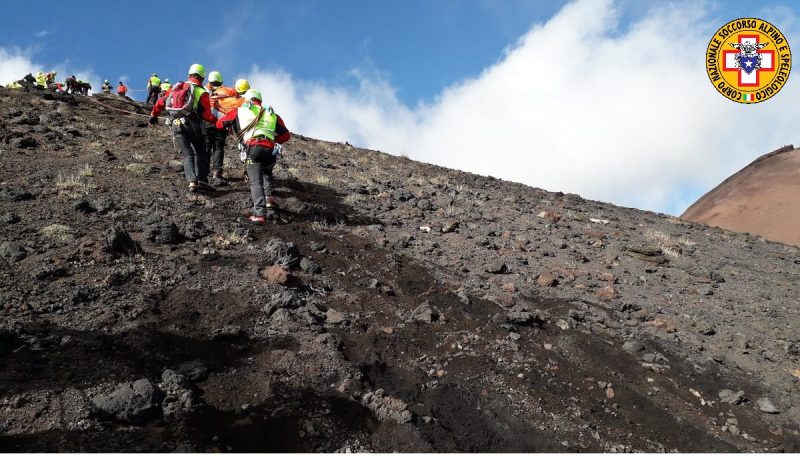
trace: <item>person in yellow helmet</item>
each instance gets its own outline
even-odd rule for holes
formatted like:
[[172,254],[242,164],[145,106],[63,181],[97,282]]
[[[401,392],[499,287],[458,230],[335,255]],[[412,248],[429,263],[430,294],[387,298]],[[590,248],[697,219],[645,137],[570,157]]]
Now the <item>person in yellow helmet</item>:
[[101,88],[103,93],[105,94],[109,94],[111,93],[112,87],[109,81],[110,80],[104,80],[104,81]]
[[148,80],[147,86],[148,96],[146,100],[148,104],[152,101],[153,105],[158,100],[161,89],[160,87],[161,81],[157,74],[153,73],[151,77]]

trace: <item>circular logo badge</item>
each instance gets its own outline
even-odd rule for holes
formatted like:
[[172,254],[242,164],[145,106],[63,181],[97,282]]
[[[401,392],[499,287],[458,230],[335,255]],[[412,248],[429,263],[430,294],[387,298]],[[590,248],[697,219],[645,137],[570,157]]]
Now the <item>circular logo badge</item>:
[[728,99],[745,104],[762,102],[776,95],[787,82],[791,68],[791,52],[786,38],[780,30],[768,22],[755,18],[740,18],[727,23],[716,32],[709,43],[706,55],[706,67],[708,76],[717,91]]

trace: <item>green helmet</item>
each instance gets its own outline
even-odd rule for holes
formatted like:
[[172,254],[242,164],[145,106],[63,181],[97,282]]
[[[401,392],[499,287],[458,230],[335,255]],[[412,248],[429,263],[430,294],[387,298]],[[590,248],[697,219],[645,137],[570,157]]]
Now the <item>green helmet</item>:
[[165,79],[164,81],[165,83],[169,83],[170,82],[169,79]]
[[199,76],[203,79],[204,79],[206,74],[205,69],[202,65],[198,64],[193,64],[189,69],[188,74],[190,75],[195,74]]
[[248,89],[244,96],[247,100],[251,100],[256,99],[260,101],[263,101],[261,92],[259,90],[253,89]]
[[104,80],[104,83],[107,84],[110,82],[108,80]]
[[152,77],[158,77],[158,76],[155,72],[154,74],[153,72]]
[[220,72],[216,71],[213,71],[209,73],[208,78],[208,82],[217,82],[221,84],[223,83],[223,78]]

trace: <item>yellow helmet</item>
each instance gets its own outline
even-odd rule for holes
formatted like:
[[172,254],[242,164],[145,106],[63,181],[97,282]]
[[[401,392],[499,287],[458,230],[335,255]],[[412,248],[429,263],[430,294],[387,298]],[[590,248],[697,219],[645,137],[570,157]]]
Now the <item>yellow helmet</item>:
[[216,71],[213,71],[208,74],[208,83],[217,82],[221,84],[223,83],[223,78],[220,72]]
[[245,79],[240,79],[236,81],[235,86],[234,86],[236,91],[240,94],[242,94],[246,92],[250,89],[250,85],[248,81]]

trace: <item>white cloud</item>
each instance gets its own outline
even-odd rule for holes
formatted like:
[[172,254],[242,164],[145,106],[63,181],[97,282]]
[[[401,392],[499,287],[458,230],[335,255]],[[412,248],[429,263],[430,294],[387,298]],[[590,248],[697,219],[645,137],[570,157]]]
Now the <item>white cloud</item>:
[[4,85],[10,82],[18,80],[25,76],[27,73],[36,71],[37,65],[30,60],[21,50],[14,48],[9,50],[0,46],[0,84]]
[[721,22],[704,17],[702,9],[677,3],[654,8],[633,23],[621,29],[615,3],[610,0],[580,0],[570,4],[545,23],[535,25],[500,60],[477,76],[449,87],[429,103],[410,108],[399,101],[393,88],[381,79],[366,79],[355,73],[358,84],[355,89],[297,80],[283,71],[264,71],[255,66],[247,75],[255,87],[260,88],[294,131],[323,139],[343,141],[457,169],[486,174],[551,190],[578,193],[585,197],[630,206],[679,214],[689,203],[758,156],[797,139],[794,124],[800,113],[798,86],[791,81],[778,96],[760,105],[741,106],[718,95],[704,73],[704,53],[709,39]]

